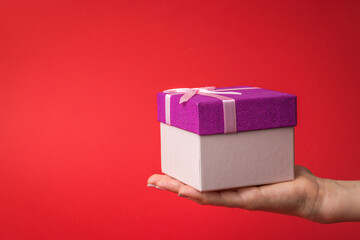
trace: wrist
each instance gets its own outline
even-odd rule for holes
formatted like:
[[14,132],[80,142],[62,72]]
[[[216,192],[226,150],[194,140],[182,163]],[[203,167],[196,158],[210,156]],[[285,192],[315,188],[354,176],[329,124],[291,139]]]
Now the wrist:
[[314,221],[321,223],[332,223],[354,221],[360,221],[360,181],[342,181],[327,179],[318,178],[319,186],[319,191],[317,199],[314,205],[315,213],[314,215],[315,217]]

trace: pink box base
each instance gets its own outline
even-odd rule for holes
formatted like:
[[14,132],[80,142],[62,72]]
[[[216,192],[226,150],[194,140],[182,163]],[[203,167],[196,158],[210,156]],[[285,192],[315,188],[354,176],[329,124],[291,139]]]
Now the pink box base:
[[160,122],[161,126],[161,164],[162,172],[182,182],[191,186],[200,191],[210,191],[241,187],[267,184],[292,180],[294,179],[294,127],[289,127],[241,132],[230,134],[221,134],[201,136]]

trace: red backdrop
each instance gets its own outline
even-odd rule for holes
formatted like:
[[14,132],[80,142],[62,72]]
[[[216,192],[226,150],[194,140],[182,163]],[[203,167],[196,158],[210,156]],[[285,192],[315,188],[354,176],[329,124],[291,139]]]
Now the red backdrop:
[[62,1],[1,1],[0,7],[0,239],[8,240],[19,239],[200,239],[247,239],[295,239],[316,238],[327,239],[352,238],[360,233],[358,223],[323,225],[292,217],[274,214],[198,205],[167,192],[146,187],[146,180],[151,174],[160,172],[160,152],[159,125],[156,119],[156,92],[175,87],[192,87],[214,85],[220,87],[245,85],[256,86],[292,93],[298,95],[298,125],[296,129],[296,164],[308,166],[317,176],[340,179],[360,179],[359,125],[360,1]]

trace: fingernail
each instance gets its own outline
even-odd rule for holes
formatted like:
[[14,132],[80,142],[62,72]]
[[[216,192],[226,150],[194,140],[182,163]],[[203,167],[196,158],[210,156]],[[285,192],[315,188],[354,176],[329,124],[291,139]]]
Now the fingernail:
[[188,197],[182,194],[178,194],[179,197],[183,197],[185,198]]
[[152,184],[147,184],[147,187],[156,187],[156,185]]
[[156,186],[155,185],[156,188],[162,190],[166,190],[166,189]]

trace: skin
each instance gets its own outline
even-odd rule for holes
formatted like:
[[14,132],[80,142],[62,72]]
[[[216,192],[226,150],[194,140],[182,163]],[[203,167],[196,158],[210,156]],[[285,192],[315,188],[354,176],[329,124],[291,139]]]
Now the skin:
[[320,223],[330,223],[354,221],[360,221],[360,181],[340,181],[316,177],[306,168],[302,166],[295,166],[295,180],[287,182],[258,186],[210,192],[201,192],[177,180],[166,175],[156,174],[152,175],[148,180],[148,187],[155,187],[172,192],[176,193],[180,196],[202,205],[210,205],[244,209],[254,211],[264,211],[296,216]]

